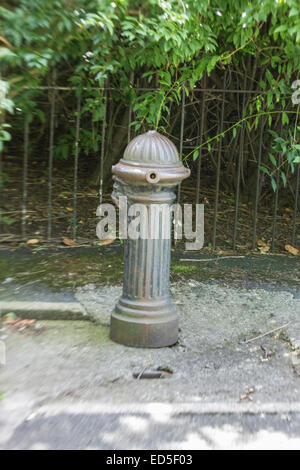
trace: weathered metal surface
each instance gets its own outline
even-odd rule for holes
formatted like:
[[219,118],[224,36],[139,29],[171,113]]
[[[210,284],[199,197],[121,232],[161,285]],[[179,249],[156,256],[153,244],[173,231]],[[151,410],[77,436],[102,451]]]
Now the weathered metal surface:
[[154,164],[165,165],[180,163],[178,152],[175,145],[166,137],[153,130],[134,138],[126,147],[123,160],[137,162],[138,164],[142,163],[146,163],[150,165]]
[[[144,203],[147,216],[146,237],[137,239],[127,238],[124,242],[124,270],[123,293],[112,314],[110,335],[112,340],[129,346],[140,347],[161,347],[175,344],[178,338],[178,319],[169,292],[169,279],[171,244],[171,211],[175,196],[174,190],[180,181],[189,176],[190,171],[182,165],[176,147],[165,137],[154,131],[149,132],[137,137],[130,142],[121,161],[113,167],[114,181],[113,200],[117,205],[120,196],[127,196],[128,210],[134,203]],[[128,224],[132,220],[129,215]]]
[[115,175],[127,180],[133,181],[146,182],[151,184],[155,184],[160,181],[161,183],[168,182],[173,182],[177,183],[186,178],[189,174],[189,170],[181,165],[170,165],[166,166],[154,165],[137,165],[124,161],[114,166],[112,170]]

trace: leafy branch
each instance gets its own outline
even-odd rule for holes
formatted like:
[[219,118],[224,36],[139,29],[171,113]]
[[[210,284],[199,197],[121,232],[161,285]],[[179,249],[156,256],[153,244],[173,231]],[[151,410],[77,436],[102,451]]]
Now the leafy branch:
[[229,132],[233,129],[235,129],[241,125],[244,122],[254,118],[259,117],[266,115],[273,114],[283,114],[281,113],[297,114],[297,111],[289,111],[277,110],[275,111],[269,111],[257,113],[246,116],[240,120],[235,123],[224,131],[208,139],[204,142],[198,146],[197,146],[183,158],[183,161],[185,161],[197,150],[206,145],[211,143],[213,141],[218,141],[220,137],[223,137]]

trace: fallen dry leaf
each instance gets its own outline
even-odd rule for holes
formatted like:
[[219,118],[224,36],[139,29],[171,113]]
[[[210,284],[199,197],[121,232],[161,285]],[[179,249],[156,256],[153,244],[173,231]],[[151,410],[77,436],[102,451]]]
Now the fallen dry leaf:
[[37,239],[30,239],[25,242],[29,245],[33,245],[39,243],[39,240]]
[[26,326],[24,325],[28,326],[32,325],[37,321],[34,319],[20,319],[15,322],[15,326]]
[[267,253],[270,249],[270,245],[269,245],[263,241],[259,239],[258,241],[257,239],[257,244],[258,248],[262,254]]
[[24,332],[26,330],[34,331],[36,333],[40,333],[44,328],[44,326],[43,326],[38,323],[37,323],[36,319],[20,319],[9,325],[10,327],[14,328],[20,333]]
[[101,245],[106,245],[110,244],[114,242],[116,238],[108,237],[108,238],[101,240]]
[[23,330],[26,328],[32,327],[35,325],[36,321],[35,319],[22,319],[15,321],[12,326],[19,330]]
[[266,246],[261,246],[257,248],[259,249],[261,253],[266,253],[270,250],[270,246],[268,245],[264,245]]
[[289,252],[290,254],[297,255],[299,254],[299,250],[288,244],[285,245],[285,250]]
[[246,389],[244,394],[240,395],[240,401],[245,400],[243,399],[247,399],[252,402],[253,402],[253,397],[250,395],[253,394],[256,390],[253,388],[248,388]]
[[260,246],[266,246],[267,244],[263,241],[259,239],[257,241],[257,245]]
[[71,246],[76,246],[76,242],[73,240],[67,237],[62,237],[62,242],[64,245]]

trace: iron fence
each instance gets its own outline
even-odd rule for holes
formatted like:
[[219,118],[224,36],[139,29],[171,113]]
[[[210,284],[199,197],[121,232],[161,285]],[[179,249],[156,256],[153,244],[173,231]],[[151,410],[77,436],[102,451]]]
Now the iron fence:
[[[206,201],[206,191],[209,190],[210,205],[208,209],[211,223],[205,233],[206,242],[214,249],[224,247],[224,243],[217,237],[223,230],[220,214],[224,208],[219,208],[222,201],[221,185],[224,168],[223,149],[223,134],[229,121],[225,119],[225,107],[228,95],[233,96],[238,95],[242,97],[239,102],[240,118],[245,108],[247,96],[265,93],[260,90],[246,90],[246,80],[243,89],[226,89],[226,74],[224,74],[223,88],[208,88],[205,76],[200,87],[192,89],[194,98],[197,93],[197,112],[199,117],[198,132],[192,142],[185,137],[187,108],[193,105],[191,96],[187,97],[183,91],[179,113],[178,137],[171,135],[181,155],[187,150],[200,145],[197,161],[192,163],[193,189],[187,198],[192,204]],[[258,151],[253,153],[253,163],[256,168],[255,183],[252,189],[253,197],[252,205],[248,209],[246,216],[240,217],[241,211],[245,210],[241,201],[241,187],[243,176],[245,134],[248,129],[243,121],[239,130],[238,146],[232,157],[233,163],[235,186],[230,202],[230,226],[231,234],[227,234],[226,246],[234,250],[239,247],[239,233],[246,220],[248,225],[247,235],[245,239],[248,249],[257,247],[257,238],[264,236],[258,229],[261,206],[261,189],[264,176],[261,170],[266,132],[266,119],[262,118],[259,123],[258,142]],[[75,122],[75,145],[73,171],[72,206],[72,222],[67,231],[74,241],[78,236],[78,208],[80,204],[78,193],[79,174],[82,97],[75,95],[76,87],[52,86],[37,87],[38,90],[47,90],[50,94],[48,166],[46,187],[47,201],[46,220],[41,224],[44,228],[40,238],[53,242],[59,238],[53,234],[53,200],[56,196],[53,184],[55,177],[53,172],[55,135],[55,118],[57,93],[74,92]],[[31,163],[30,146],[30,125],[28,118],[24,117],[22,184],[18,190],[20,212],[15,207],[15,218],[11,226],[6,225],[1,218],[1,241],[26,240],[34,235],[29,222],[31,213],[28,204],[29,186],[31,182],[28,171]],[[290,192],[288,212],[289,220],[285,229],[285,241],[296,247],[299,243],[299,223],[298,204],[300,184],[300,165],[297,166]],[[279,215],[280,203],[280,195],[283,189],[280,184],[279,173],[277,173],[277,184],[275,192],[269,192],[268,204],[264,206],[263,218],[268,218],[268,240],[271,246],[271,251],[275,249],[278,236],[278,222],[283,216]],[[103,167],[107,126],[106,117],[109,92],[116,89],[108,86],[103,88],[96,88],[104,94],[105,110],[101,126],[100,172],[98,196],[89,209],[91,217],[95,218],[95,212],[98,205],[103,199]],[[217,97],[218,103],[215,120],[220,137],[213,149],[203,146],[206,120],[210,112],[211,96]],[[204,160],[212,156],[214,165],[209,184],[202,185]],[[134,136],[131,125],[133,111],[130,104],[128,110],[127,142]],[[5,183],[2,189],[2,216],[6,214],[5,205]],[[0,171],[5,172],[6,157],[0,156]],[[133,87],[137,93],[157,89]],[[178,192],[178,202],[184,201],[179,187]],[[86,239],[91,241],[97,237],[87,236]],[[278,155],[278,167],[282,157]],[[94,224],[96,228],[96,218]]]

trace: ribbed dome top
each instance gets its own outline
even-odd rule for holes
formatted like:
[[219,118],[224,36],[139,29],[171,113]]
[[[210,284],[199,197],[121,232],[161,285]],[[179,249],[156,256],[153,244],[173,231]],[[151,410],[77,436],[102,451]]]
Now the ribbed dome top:
[[166,165],[175,164],[180,161],[178,152],[174,144],[169,139],[155,131],[151,130],[134,138],[127,146],[125,150],[123,160],[127,161],[151,164],[159,164]]

